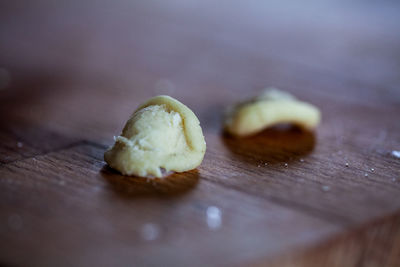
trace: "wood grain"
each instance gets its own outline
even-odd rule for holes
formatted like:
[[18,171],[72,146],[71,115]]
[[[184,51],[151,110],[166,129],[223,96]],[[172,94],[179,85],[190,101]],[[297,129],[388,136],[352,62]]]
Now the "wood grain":
[[[70,1],[64,2],[43,1],[4,1],[0,10],[0,200],[0,263],[7,266],[374,266],[400,266],[400,160],[390,153],[400,149],[400,31],[400,5],[395,2],[378,3],[365,1],[350,3],[344,1],[295,3],[288,1],[223,1],[217,4],[211,1],[112,1]],[[200,119],[207,143],[207,151],[202,165],[197,170],[173,175],[163,180],[150,180],[120,175],[105,165],[102,155],[136,106],[148,98],[158,94],[168,94],[188,105]],[[316,132],[307,132],[294,128],[271,128],[252,138],[236,139],[224,134],[221,129],[224,110],[231,103],[255,94],[266,86],[277,86],[321,108],[323,120]],[[220,210],[217,224],[210,224],[207,211],[210,206]]]

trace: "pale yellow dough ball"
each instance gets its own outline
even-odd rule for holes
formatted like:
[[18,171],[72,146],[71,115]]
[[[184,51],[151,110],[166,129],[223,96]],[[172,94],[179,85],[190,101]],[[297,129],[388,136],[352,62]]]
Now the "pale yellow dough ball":
[[319,124],[321,117],[319,109],[311,104],[298,100],[292,95],[286,92],[272,88],[267,88],[263,93],[256,97],[239,103],[229,108],[226,115],[224,123],[224,127],[226,131],[235,136],[241,137],[255,134],[271,126],[284,123],[288,123],[293,124],[308,130],[312,130]]
[[157,96],[150,99],[142,105],[135,111],[127,122],[120,136],[115,138],[115,143],[110,149],[105,152],[104,157],[105,161],[113,168],[125,175],[131,175],[143,177],[162,177],[162,168],[167,172],[171,171],[178,172],[182,172],[194,169],[200,165],[203,159],[206,149],[206,145],[199,121],[194,113],[186,106],[174,98],[167,96]]

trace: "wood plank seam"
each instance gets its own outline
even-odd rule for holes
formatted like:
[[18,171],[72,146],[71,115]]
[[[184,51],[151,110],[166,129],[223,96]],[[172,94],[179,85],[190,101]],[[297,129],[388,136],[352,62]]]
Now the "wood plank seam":
[[80,141],[74,142],[64,146],[48,151],[42,153],[38,153],[32,156],[26,157],[22,157],[16,160],[10,161],[5,163],[1,163],[0,161],[0,166],[5,166],[9,164],[17,163],[17,162],[25,160],[30,159],[37,157],[43,156],[56,152],[60,152],[64,150],[87,144],[89,145],[89,144],[95,147],[100,148],[104,148],[104,146],[97,144],[93,144],[95,143],[86,140],[82,140]]

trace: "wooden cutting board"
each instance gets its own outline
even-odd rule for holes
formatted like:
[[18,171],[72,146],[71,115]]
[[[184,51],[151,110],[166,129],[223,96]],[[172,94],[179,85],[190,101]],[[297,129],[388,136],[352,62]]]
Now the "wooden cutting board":
[[[350,4],[344,1],[321,4],[318,0],[306,3],[251,1],[245,2],[221,1],[58,1],[44,1],[3,1],[0,16],[0,263],[9,266],[221,266],[267,265],[272,266],[400,266],[400,158],[395,156],[400,147],[400,4],[393,2],[358,2]],[[207,142],[207,151],[202,165],[196,170],[174,175],[160,181],[121,176],[105,166],[103,154],[137,105],[157,94],[168,94],[188,105],[199,117]],[[222,112],[230,103],[255,94],[267,86],[276,86],[320,107],[324,119],[315,133],[291,129],[270,129],[252,138],[234,139],[221,133]]]

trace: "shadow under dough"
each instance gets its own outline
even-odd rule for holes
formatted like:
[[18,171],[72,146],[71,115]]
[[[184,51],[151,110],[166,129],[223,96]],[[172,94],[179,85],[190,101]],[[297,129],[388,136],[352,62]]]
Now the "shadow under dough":
[[310,153],[314,148],[316,142],[314,133],[310,131],[304,130],[294,126],[290,126],[288,127],[277,127],[269,128],[253,136],[241,138],[234,137],[225,133],[224,132],[221,136],[223,143],[235,157],[246,162],[253,163],[262,161],[270,164],[274,164],[296,160]]
[[105,165],[100,172],[101,176],[108,182],[114,192],[119,196],[123,198],[152,197],[175,197],[180,196],[194,189],[199,180],[199,174],[197,170],[193,170],[181,173],[174,173],[164,178],[146,178],[131,176],[125,176],[110,168],[109,166]]

